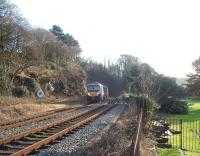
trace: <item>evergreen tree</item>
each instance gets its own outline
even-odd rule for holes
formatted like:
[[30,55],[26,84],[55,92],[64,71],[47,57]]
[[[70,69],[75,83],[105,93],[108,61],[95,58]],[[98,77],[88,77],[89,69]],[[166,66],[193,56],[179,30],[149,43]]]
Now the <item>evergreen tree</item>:
[[68,46],[71,47],[77,47],[75,46],[79,47],[79,45],[78,41],[74,39],[72,35],[68,34],[69,33],[64,34],[63,30],[60,26],[56,25],[53,25],[52,29],[49,30],[54,34],[54,35],[58,37],[58,39]]
[[54,25],[53,24],[52,29],[48,30],[50,31],[56,36],[57,36],[59,40],[63,41],[64,37],[64,34],[62,29],[60,29],[62,28],[56,25]]

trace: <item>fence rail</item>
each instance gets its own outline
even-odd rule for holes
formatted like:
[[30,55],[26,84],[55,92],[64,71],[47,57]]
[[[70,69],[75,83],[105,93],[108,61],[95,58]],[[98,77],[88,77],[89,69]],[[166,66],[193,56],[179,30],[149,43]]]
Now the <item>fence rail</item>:
[[130,156],[140,156],[140,141],[142,136],[143,130],[143,110],[141,110],[138,116],[137,120],[137,124],[136,133],[133,138],[131,147]]

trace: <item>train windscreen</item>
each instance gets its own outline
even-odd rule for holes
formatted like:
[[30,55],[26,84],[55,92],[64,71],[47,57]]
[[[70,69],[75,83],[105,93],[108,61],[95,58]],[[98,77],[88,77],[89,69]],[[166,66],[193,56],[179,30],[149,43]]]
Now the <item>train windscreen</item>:
[[87,91],[90,92],[96,92],[100,90],[100,86],[98,85],[88,85],[87,87]]

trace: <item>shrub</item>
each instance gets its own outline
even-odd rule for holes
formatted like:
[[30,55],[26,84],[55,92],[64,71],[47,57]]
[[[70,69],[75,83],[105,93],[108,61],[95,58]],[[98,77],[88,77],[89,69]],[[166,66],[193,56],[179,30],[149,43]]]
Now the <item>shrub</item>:
[[56,65],[53,63],[51,62],[47,64],[47,69],[51,70],[55,70],[56,69]]
[[160,109],[159,110],[164,113],[180,114],[187,114],[188,112],[188,103],[187,101],[179,100],[178,100],[174,98],[166,98],[165,101],[164,99],[160,105]]
[[25,79],[24,82],[24,86],[27,86],[28,89],[34,91],[36,91],[38,88],[39,84],[36,79],[29,77]]
[[26,86],[21,86],[14,88],[12,91],[13,95],[18,97],[22,97],[27,96],[29,95],[29,91]]
[[150,112],[155,110],[157,106],[157,105],[154,100],[153,100],[149,97],[147,96],[142,95],[138,96],[135,96],[135,101],[138,108],[139,109],[143,108],[143,110],[147,112],[147,111],[151,111]]
[[145,125],[148,121],[150,121],[152,116],[153,116],[154,113],[157,108],[157,103],[149,97],[144,95],[138,95],[140,96],[135,96],[135,102],[139,111],[142,109],[143,109],[144,117],[144,121]]
[[160,101],[159,100],[160,106],[159,110],[164,113],[169,113],[169,111],[174,102],[174,99],[172,98],[162,98],[162,101]]
[[127,103],[131,103],[134,97],[134,95],[129,93],[124,93],[121,95],[124,102],[125,101]]
[[169,113],[176,114],[187,114],[188,112],[188,102],[186,101],[176,100],[176,102],[175,100],[169,110]]

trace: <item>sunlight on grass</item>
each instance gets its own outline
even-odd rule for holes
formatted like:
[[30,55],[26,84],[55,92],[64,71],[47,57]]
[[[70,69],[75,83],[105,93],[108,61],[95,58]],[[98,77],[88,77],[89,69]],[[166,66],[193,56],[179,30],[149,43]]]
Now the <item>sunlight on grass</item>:
[[159,156],[179,156],[180,154],[178,150],[179,149],[174,148],[168,149],[158,148]]
[[183,153],[187,156],[200,156],[200,153],[190,152],[191,151],[186,151]]

